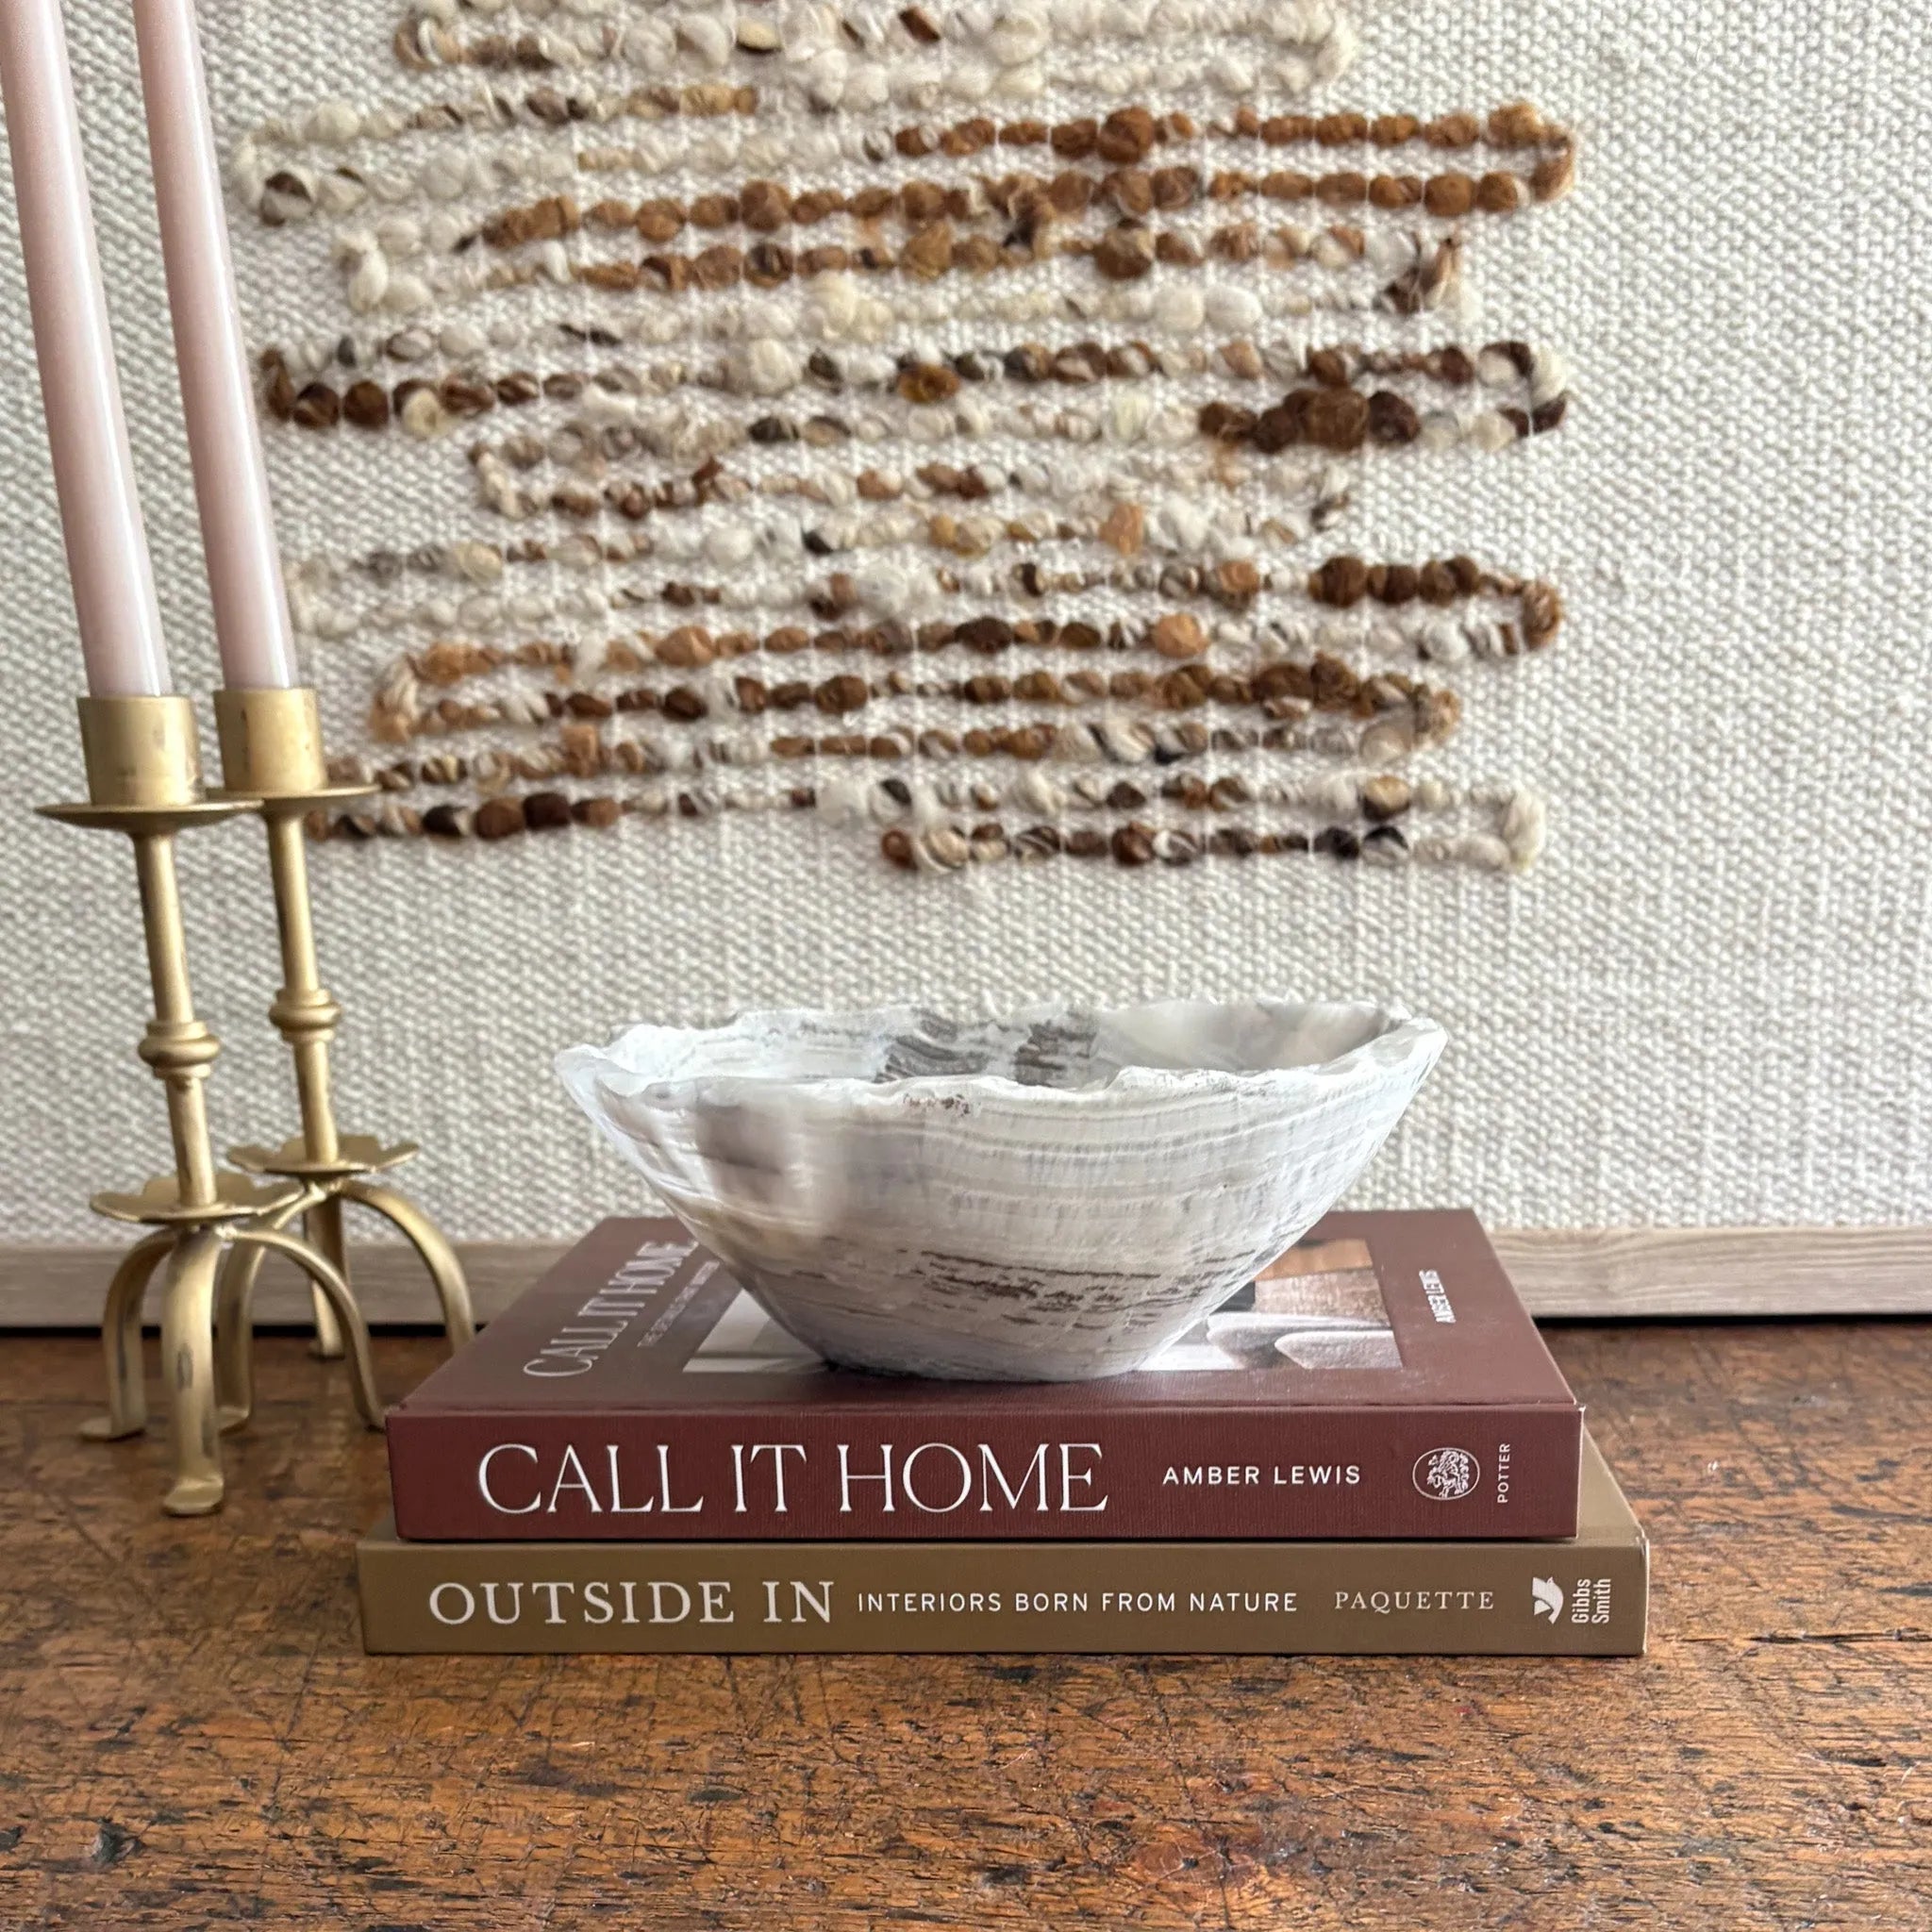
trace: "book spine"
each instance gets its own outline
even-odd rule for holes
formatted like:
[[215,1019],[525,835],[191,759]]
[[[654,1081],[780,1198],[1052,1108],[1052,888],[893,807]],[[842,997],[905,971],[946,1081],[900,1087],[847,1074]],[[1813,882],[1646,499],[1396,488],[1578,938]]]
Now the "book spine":
[[1574,1407],[1455,1405],[1395,1409],[1133,1410],[1080,1422],[1074,1441],[1050,1412],[993,1407],[923,1424],[918,1417],[777,1409],[735,1414],[392,1414],[388,1436],[397,1528],[411,1541],[975,1540],[1565,1538],[1575,1534],[1582,1413]]
[[1638,1539],[1611,1543],[1227,1544],[1205,1543],[974,1544],[411,1544],[377,1535],[358,1548],[363,1639],[370,1653],[881,1653],[1638,1655],[1645,1645],[1648,1552]]

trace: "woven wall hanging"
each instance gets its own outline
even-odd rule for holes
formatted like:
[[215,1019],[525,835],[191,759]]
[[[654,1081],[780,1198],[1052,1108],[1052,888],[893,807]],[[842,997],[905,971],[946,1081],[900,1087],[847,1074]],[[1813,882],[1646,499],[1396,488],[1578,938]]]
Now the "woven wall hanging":
[[1493,224],[1533,221],[1572,185],[1573,139],[1522,103],[1427,117],[1330,104],[1356,44],[1347,16],[1323,0],[1065,0],[1065,4],[673,6],[445,0],[399,20],[394,99],[294,105],[241,142],[235,170],[246,214],[340,308],[261,349],[263,411],[307,459],[335,439],[390,439],[423,455],[444,541],[291,558],[298,626],[380,652],[361,747],[341,769],[383,783],[382,802],[317,829],[479,840],[737,811],[819,812],[851,824],[856,849],[911,871],[1054,858],[1136,866],[1287,855],[1521,870],[1538,856],[1545,813],[1533,788],[1451,778],[1430,761],[1496,679],[1520,676],[1561,625],[1558,589],[1443,543],[1435,557],[1361,557],[1345,541],[1357,480],[1398,489],[1407,467],[1511,459],[1566,417],[1566,368],[1554,349],[1468,327],[1470,275]]

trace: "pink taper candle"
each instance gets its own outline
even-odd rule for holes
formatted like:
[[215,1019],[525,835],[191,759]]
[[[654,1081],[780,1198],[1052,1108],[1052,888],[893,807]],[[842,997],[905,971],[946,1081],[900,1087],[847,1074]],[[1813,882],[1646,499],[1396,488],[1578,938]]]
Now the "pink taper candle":
[[225,686],[235,689],[289,688],[298,679],[247,358],[234,286],[223,193],[192,0],[133,0],[161,239],[189,442]]
[[0,0],[0,75],[22,236],[22,251],[63,533],[90,691],[96,696],[164,695],[171,691],[168,664],[134,477],[91,212],[62,21],[58,0]]

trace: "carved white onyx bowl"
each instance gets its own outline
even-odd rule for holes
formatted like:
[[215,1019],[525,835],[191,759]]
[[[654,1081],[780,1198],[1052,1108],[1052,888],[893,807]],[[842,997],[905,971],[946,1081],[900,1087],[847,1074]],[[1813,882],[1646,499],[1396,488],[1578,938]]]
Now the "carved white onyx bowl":
[[1174,1000],[1111,1010],[1049,1003],[989,1020],[955,1020],[914,1008],[749,1012],[715,1030],[636,1026],[607,1047],[571,1048],[556,1063],[571,1094],[696,1238],[724,1259],[778,1324],[827,1359],[847,1366],[942,1377],[1055,1381],[1101,1377],[1132,1369],[1219,1304],[1297,1239],[1354,1181],[1396,1123],[1445,1041],[1437,1024],[1383,1006]]

